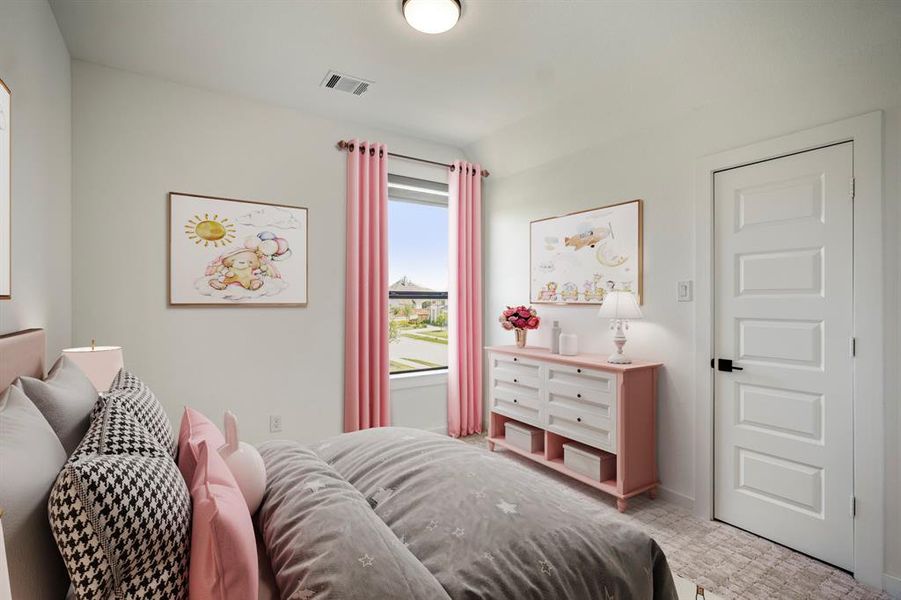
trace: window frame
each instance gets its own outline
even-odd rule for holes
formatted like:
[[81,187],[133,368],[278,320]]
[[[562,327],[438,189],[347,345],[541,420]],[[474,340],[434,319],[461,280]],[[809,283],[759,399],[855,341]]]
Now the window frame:
[[[438,206],[449,210],[449,187],[446,183],[442,183],[388,173],[388,200],[391,201]],[[389,291],[388,295],[389,301],[394,300],[448,300],[448,291]],[[391,370],[389,361],[389,376],[403,376],[441,371],[446,371],[449,366],[425,367],[395,372]]]

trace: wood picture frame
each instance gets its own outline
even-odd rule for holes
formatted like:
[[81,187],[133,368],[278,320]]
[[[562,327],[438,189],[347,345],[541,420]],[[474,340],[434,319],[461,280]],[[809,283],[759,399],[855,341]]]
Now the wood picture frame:
[[168,198],[168,306],[207,307],[306,307],[308,302],[309,274],[309,212],[306,207],[177,192],[170,192]]
[[634,293],[640,305],[643,301],[643,200],[637,199],[537,220],[530,221],[530,304],[602,305],[604,296],[611,286]]
[[11,90],[0,78],[0,300],[12,299],[12,187],[11,183],[12,173],[12,133]]

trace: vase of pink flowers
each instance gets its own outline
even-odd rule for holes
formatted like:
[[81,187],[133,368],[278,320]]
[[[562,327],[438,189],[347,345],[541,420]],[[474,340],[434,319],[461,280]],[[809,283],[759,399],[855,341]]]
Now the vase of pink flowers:
[[512,307],[508,306],[499,317],[499,321],[505,330],[513,330],[515,333],[517,347],[522,348],[526,347],[527,334],[528,330],[538,329],[541,319],[537,316],[537,312],[534,308],[521,305],[516,307]]

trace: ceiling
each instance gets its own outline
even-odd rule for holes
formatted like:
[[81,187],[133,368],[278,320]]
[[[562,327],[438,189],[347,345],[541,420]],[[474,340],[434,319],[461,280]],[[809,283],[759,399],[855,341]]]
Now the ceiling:
[[[419,33],[404,23],[399,0],[284,1],[270,0],[111,2],[96,0],[51,0],[52,8],[73,58],[296,108],[335,119],[359,122],[463,147],[534,115],[553,113],[555,106],[572,106],[574,97],[596,115],[619,109],[636,94],[682,95],[688,104],[704,101],[712,93],[734,92],[879,53],[901,51],[901,1],[867,2],[808,1],[762,2],[463,0],[463,16],[455,29],[435,37]],[[376,82],[362,98],[321,88],[319,84],[329,68]]]

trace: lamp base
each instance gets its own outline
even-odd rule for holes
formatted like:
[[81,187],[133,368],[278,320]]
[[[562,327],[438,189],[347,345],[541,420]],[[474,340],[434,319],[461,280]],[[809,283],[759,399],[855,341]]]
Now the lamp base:
[[615,353],[611,354],[607,361],[608,363],[617,364],[629,364],[633,361],[623,353],[623,348],[626,342],[626,338],[623,329],[624,323],[624,319],[616,319],[615,324],[616,328],[614,338],[614,343],[617,349]]
[[617,353],[613,353],[607,360],[608,363],[617,364],[630,364],[633,362],[630,358],[623,354]]

